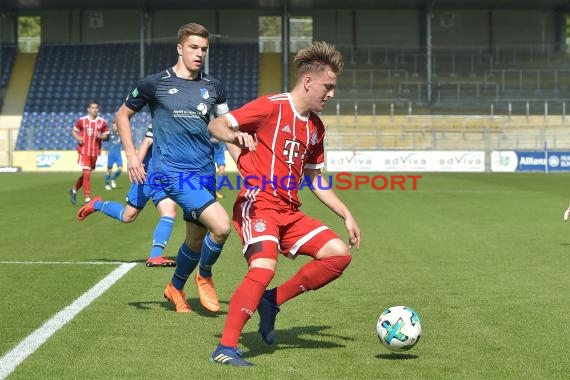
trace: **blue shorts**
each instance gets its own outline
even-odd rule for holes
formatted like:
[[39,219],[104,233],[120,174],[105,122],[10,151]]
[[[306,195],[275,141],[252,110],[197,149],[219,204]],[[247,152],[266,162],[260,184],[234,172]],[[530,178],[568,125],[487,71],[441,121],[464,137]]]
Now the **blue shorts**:
[[146,183],[141,184],[133,183],[126,198],[126,202],[133,207],[141,211],[145,206],[149,199],[151,199],[156,208],[159,202],[168,197],[164,191],[160,189],[153,187]]
[[216,201],[215,190],[215,174],[201,175],[194,172],[172,172],[160,178],[164,192],[182,208],[184,213],[184,220],[203,226],[198,220],[202,212],[210,205]]
[[108,169],[112,169],[114,163],[117,167],[122,167],[123,165],[121,153],[121,151],[111,151],[111,149],[108,153],[107,167]]

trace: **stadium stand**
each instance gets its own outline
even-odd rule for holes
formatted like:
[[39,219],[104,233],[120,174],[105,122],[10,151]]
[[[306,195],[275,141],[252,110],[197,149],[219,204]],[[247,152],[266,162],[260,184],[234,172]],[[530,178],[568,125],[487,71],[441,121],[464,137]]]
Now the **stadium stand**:
[[5,92],[8,85],[9,79],[15,62],[17,49],[16,48],[16,44],[2,44],[0,47],[0,111],[3,105],[3,100],[5,96]]
[[[20,131],[15,150],[73,150],[76,144],[70,134],[70,130],[76,120],[83,115],[88,100],[92,98],[97,99],[101,105],[101,115],[109,121],[124,99],[128,91],[133,88],[141,77],[139,64],[140,48],[138,44],[130,43],[114,44],[43,45],[40,49],[25,107]],[[211,75],[223,81],[228,91],[228,101],[230,108],[236,108],[257,96],[258,61],[256,44],[233,44],[220,43],[211,45],[209,56]],[[147,47],[145,57],[145,74],[156,72],[176,62],[177,56],[172,44],[153,43]],[[136,145],[142,140],[146,126],[150,120],[150,115],[147,110],[134,115],[133,124]]]
[[488,114],[492,104],[496,112],[508,112],[509,102],[513,113],[524,114],[527,102],[540,106],[546,101],[552,103],[551,111],[561,113],[561,103],[570,100],[570,73],[567,56],[550,46],[529,46],[507,46],[488,51],[475,48],[435,49],[432,56],[431,79],[432,98],[427,110],[426,88],[428,84],[426,62],[426,53],[404,48],[386,48],[371,46],[344,48],[343,52],[348,61],[343,74],[339,79],[337,95],[337,110],[330,108],[324,112],[346,114],[353,113],[370,114],[374,113],[373,107],[382,108],[391,103],[403,109],[410,101],[419,112],[446,114]]

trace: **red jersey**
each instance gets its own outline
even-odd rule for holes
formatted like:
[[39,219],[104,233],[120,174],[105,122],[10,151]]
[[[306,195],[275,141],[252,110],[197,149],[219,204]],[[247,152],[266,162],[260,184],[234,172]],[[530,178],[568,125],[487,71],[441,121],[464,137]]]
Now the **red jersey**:
[[260,97],[238,109],[224,115],[228,118],[233,127],[239,127],[240,131],[254,135],[258,145],[254,151],[242,151],[237,164],[240,173],[244,180],[244,184],[240,195],[244,195],[253,188],[260,188],[254,191],[256,199],[264,199],[283,207],[300,206],[298,195],[299,186],[305,186],[309,185],[308,179],[304,179],[304,168],[317,169],[324,167],[324,143],[325,128],[319,117],[314,113],[310,112],[308,116],[301,116],[294,108],[290,93],[284,93],[276,95]]
[[98,134],[104,135],[109,134],[109,130],[105,119],[98,116],[95,120],[90,119],[89,115],[80,118],[75,124],[74,129],[83,139],[83,144],[78,144],[77,150],[80,154],[88,156],[99,156],[101,149],[101,140],[96,138]]

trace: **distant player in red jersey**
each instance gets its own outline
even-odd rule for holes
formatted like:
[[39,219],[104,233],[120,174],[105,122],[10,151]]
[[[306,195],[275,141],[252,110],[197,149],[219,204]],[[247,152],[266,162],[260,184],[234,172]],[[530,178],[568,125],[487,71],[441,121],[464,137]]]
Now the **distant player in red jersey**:
[[[244,178],[245,185],[236,199],[233,216],[234,225],[243,242],[243,252],[249,266],[247,274],[230,299],[227,318],[220,343],[211,356],[210,361],[239,366],[248,366],[237,346],[244,325],[257,308],[260,316],[259,332],[266,344],[273,344],[275,336],[275,318],[283,303],[307,291],[319,289],[339,277],[351,261],[350,247],[355,246],[359,249],[361,236],[358,224],[345,204],[338,198],[321,173],[324,163],[324,126],[317,114],[334,95],[337,77],[343,66],[342,56],[332,45],[325,42],[316,42],[296,54],[297,81],[292,92],[257,99],[211,122],[208,129],[214,137],[224,142],[235,142],[237,131],[250,133],[256,143],[254,150],[241,150],[237,163],[240,175]],[[318,199],[344,220],[349,236],[348,244],[321,222],[306,215],[299,210],[301,205],[297,193],[300,186],[309,187]],[[314,258],[303,266],[294,276],[275,288],[266,290],[275,273],[279,252],[290,259],[302,254]],[[235,147],[228,146],[231,154]]]
[[71,203],[75,205],[77,192],[82,186],[85,197],[85,204],[91,200],[90,193],[90,180],[91,172],[95,167],[97,159],[101,151],[101,142],[108,139],[109,135],[109,131],[106,120],[99,116],[100,104],[94,100],[90,100],[87,107],[88,114],[77,121],[72,131],[72,135],[78,142],[77,150],[79,155],[78,162],[82,169],[82,173],[69,193]]

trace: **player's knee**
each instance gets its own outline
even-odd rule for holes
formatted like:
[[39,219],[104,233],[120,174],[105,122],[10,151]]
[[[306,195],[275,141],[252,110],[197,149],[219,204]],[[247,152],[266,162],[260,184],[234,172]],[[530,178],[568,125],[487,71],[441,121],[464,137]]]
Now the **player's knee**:
[[319,251],[316,257],[318,259],[326,257],[343,256],[349,256],[351,255],[347,244],[339,238],[335,238],[326,243]]
[[344,255],[342,256],[336,256],[326,257],[318,260],[322,263],[324,269],[329,273],[331,277],[329,280],[330,281],[341,276],[344,270],[347,268],[351,261],[352,255]]
[[125,223],[130,223],[136,220],[137,217],[140,211],[128,205],[125,209],[123,214],[122,217],[122,222]]
[[246,275],[246,278],[253,282],[255,282],[259,284],[265,288],[269,285],[275,274],[274,270],[268,269],[266,268],[254,267],[249,269]]
[[229,223],[221,223],[210,229],[210,230],[213,240],[220,244],[225,242],[227,239],[231,231],[231,228]]

